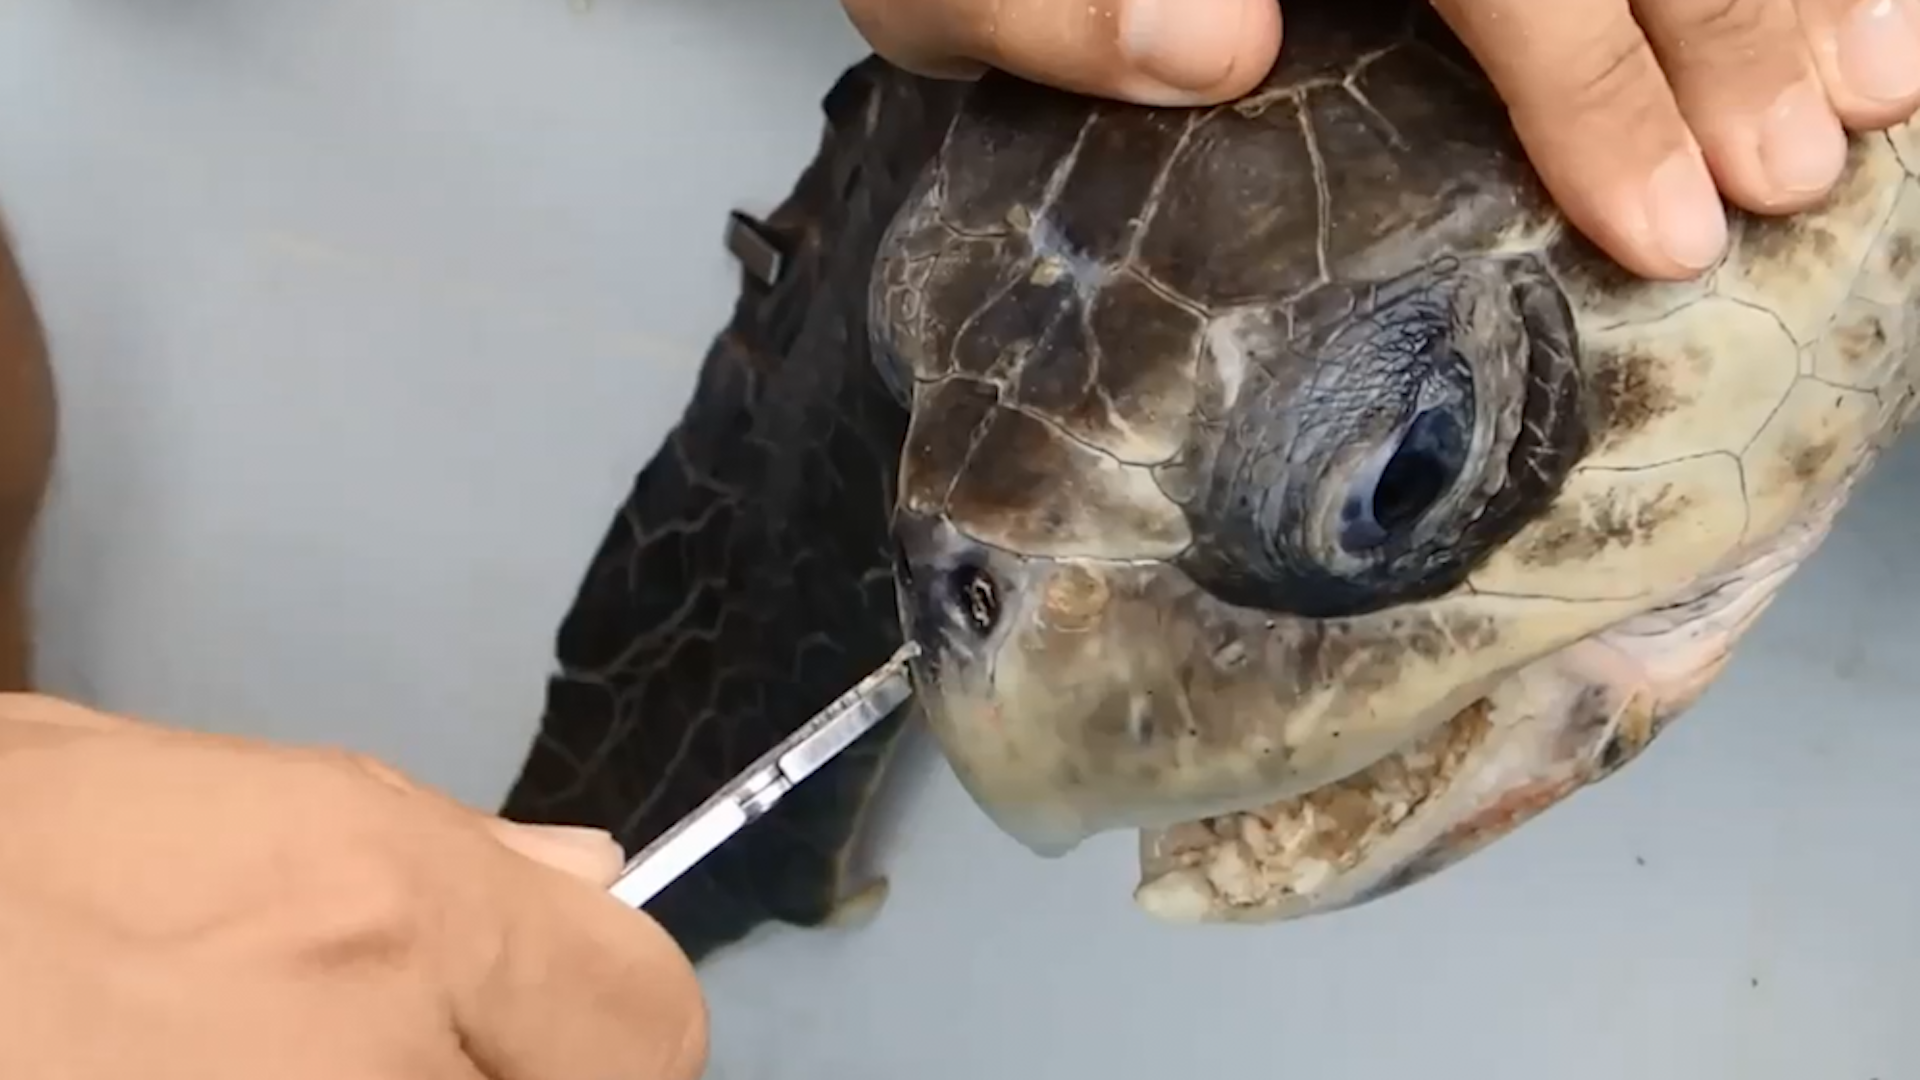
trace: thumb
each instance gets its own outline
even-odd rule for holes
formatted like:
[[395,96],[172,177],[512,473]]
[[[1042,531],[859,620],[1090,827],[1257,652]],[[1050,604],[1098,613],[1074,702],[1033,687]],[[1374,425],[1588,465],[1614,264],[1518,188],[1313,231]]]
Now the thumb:
[[1228,100],[1250,91],[1266,76],[1276,57],[1282,31],[1278,0],[844,0],[850,20],[880,55],[903,68],[938,77],[971,77],[987,66],[1071,91],[1152,105],[1200,105]]
[[502,819],[494,819],[488,823],[497,840],[523,856],[601,888],[610,887],[624,865],[624,852],[612,835],[602,829],[572,826],[523,824]]
[[[590,888],[509,857],[488,872],[466,877],[468,903],[453,908],[470,917],[449,919],[440,940],[448,961],[454,1022],[472,1059],[491,1080],[543,1080],[570,1077],[630,1077],[636,1080],[695,1080],[705,1068],[708,1034],[705,1006],[691,963],[666,931],[645,913],[627,908],[600,888]],[[562,834],[535,832],[530,851]],[[544,850],[554,856],[576,840],[564,840]]]

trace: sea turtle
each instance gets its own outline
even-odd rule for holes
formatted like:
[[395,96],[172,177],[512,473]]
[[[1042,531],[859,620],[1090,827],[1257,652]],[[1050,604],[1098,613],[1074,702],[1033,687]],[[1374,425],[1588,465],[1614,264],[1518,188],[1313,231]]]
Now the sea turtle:
[[[1701,279],[1662,284],[1628,276],[1569,228],[1530,171],[1499,102],[1465,52],[1420,0],[1287,0],[1288,43],[1266,84],[1232,105],[1197,111],[1106,104],[994,75],[968,88],[916,79],[868,59],[836,84],[820,155],[761,236],[766,249],[683,421],[639,479],[563,628],[547,717],[507,813],[607,825],[636,847],[909,636],[921,645],[914,702],[967,790],[1001,828],[1044,855],[1108,829],[1141,830],[1140,906],[1167,920],[1264,922],[1330,910],[1392,893],[1454,862],[1629,761],[1716,678],[1735,643],[1820,540],[1851,487],[1910,417],[1920,346],[1920,126],[1854,137],[1844,178],[1823,207],[1791,218],[1732,217],[1729,254]],[[659,900],[655,912],[697,955],[766,919],[819,924],[853,897],[845,860],[899,717]]]

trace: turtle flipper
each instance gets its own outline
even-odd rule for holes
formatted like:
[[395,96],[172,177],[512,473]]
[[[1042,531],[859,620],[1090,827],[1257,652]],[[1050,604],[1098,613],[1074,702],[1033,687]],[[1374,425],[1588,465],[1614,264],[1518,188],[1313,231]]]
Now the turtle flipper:
[[[890,654],[901,640],[893,589],[889,514],[906,416],[869,359],[866,320],[870,269],[880,238],[942,137],[963,89],[912,77],[871,59],[849,70],[828,94],[822,147],[786,201],[764,222],[736,215],[728,242],[743,263],[742,297],[705,360],[694,398],[617,513],[561,626],[541,729],[502,812],[517,820],[609,827],[630,851],[639,849]],[[648,909],[696,960],[769,920],[808,926],[828,924],[847,898],[845,860],[903,717],[897,713],[655,899]],[[871,887],[851,890],[855,905],[876,906]]]
[[884,876],[867,881],[851,892],[841,897],[829,913],[825,926],[836,929],[856,929],[864,927],[878,917],[890,893],[890,883]]

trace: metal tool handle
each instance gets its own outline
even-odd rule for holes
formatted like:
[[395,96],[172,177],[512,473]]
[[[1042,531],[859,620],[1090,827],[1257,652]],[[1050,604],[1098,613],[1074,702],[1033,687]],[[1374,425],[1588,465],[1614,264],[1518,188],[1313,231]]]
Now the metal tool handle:
[[632,858],[609,889],[616,898],[635,908],[641,907],[740,830],[770,810],[793,787],[842,752],[912,696],[908,664],[919,652],[918,646],[908,642],[879,668],[815,715]]

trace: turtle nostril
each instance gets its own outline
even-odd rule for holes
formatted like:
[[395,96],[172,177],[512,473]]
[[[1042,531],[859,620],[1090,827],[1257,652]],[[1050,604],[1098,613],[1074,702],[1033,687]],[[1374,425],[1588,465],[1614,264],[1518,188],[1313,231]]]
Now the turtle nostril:
[[960,566],[949,573],[948,580],[953,602],[971,628],[982,637],[992,632],[999,616],[1001,599],[998,585],[987,571],[977,566]]

